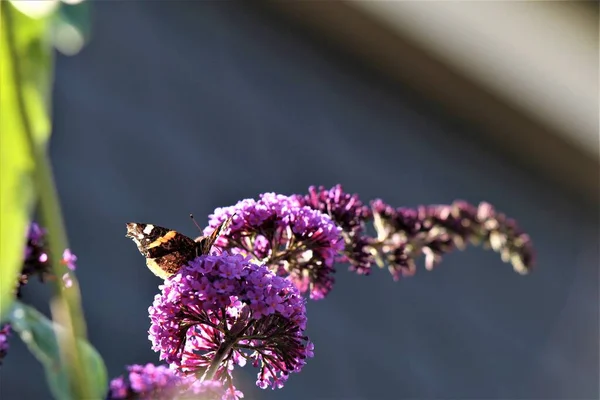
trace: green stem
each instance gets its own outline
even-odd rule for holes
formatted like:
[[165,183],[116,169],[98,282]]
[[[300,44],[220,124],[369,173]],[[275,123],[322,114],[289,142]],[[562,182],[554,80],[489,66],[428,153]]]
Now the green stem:
[[49,258],[55,277],[53,297],[51,301],[53,320],[64,328],[64,335],[57,334],[61,356],[66,364],[69,371],[71,391],[74,399],[92,399],[91,386],[87,379],[88,375],[84,368],[81,354],[77,345],[77,339],[86,339],[86,329],[81,306],[79,286],[76,279],[72,276],[73,285],[69,288],[65,288],[61,277],[70,270],[61,263],[63,251],[68,247],[67,237],[57,193],[53,177],[51,163],[44,147],[35,143],[34,134],[25,103],[23,76],[16,44],[15,25],[12,14],[15,10],[5,1],[1,1],[0,11],[4,16],[11,69],[14,74],[17,104],[18,110],[26,137],[26,141],[34,163],[33,177],[40,206],[42,224],[48,230]]

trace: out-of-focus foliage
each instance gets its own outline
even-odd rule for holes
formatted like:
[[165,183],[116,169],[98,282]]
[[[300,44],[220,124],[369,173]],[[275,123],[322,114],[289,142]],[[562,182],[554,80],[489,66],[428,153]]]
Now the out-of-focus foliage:
[[103,360],[85,339],[85,322],[81,308],[78,286],[73,276],[70,288],[64,289],[60,281],[55,284],[55,293],[52,301],[54,322],[34,309],[14,301],[18,276],[23,264],[27,227],[31,220],[34,207],[40,205],[42,217],[50,235],[50,256],[53,272],[58,276],[66,267],[59,261],[63,251],[68,245],[58,198],[46,149],[50,131],[50,99],[53,71],[53,44],[66,54],[74,54],[82,48],[89,31],[87,4],[66,5],[55,0],[30,2],[24,1],[0,1],[1,34],[0,39],[0,86],[2,90],[0,98],[0,204],[1,217],[0,232],[0,321],[9,318],[13,328],[31,351],[45,367],[48,383],[55,399],[103,398],[106,390],[107,378]]
[[[20,1],[2,2],[0,52],[0,86],[2,90],[0,98],[0,203],[0,266],[0,322],[3,318],[10,305],[22,259],[27,226],[35,203],[35,190],[32,183],[34,161],[28,148],[26,130],[31,130],[36,146],[45,146],[50,134],[50,95],[53,71],[52,45],[67,55],[76,54],[90,38],[90,4],[79,0],[48,0],[44,1]],[[9,17],[12,23],[6,24]],[[11,38],[13,45],[8,45]],[[9,24],[12,30],[8,33]]]
[[[27,346],[31,352],[44,366],[48,383],[53,396],[57,399],[66,400],[73,399],[69,382],[70,378],[67,367],[61,358],[58,341],[63,329],[57,326],[36,310],[17,301],[14,304],[10,313],[10,321],[13,329]],[[95,398],[99,399],[105,396],[107,388],[107,372],[101,357],[93,347],[86,341],[78,341],[77,345],[82,356],[84,366],[88,369],[87,376],[91,377],[89,391]]]
[[[27,140],[26,130],[31,130],[36,146],[45,146],[50,133],[50,125],[47,100],[50,90],[52,67],[51,45],[47,38],[49,23],[47,18],[31,18],[14,9],[9,3],[2,1],[0,57],[0,86],[2,90],[0,99],[0,213],[2,222],[0,228],[0,320],[5,315],[13,298],[18,272],[22,265],[26,232],[35,199],[35,192],[32,182],[34,162]],[[6,22],[10,16],[11,24]]]

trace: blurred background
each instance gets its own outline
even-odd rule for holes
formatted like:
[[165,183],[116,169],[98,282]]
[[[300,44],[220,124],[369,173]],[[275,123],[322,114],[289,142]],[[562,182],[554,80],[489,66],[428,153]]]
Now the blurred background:
[[[172,228],[193,237],[198,232],[187,216],[192,211],[202,225],[215,207],[230,205],[263,192],[304,193],[309,185],[342,185],[366,201],[378,197],[395,206],[486,200],[516,220],[531,236],[538,253],[537,269],[527,277],[519,276],[494,253],[475,248],[448,256],[439,268],[395,283],[386,271],[376,270],[368,277],[360,277],[339,266],[335,288],[326,300],[308,303],[308,332],[315,345],[315,357],[279,391],[260,391],[254,385],[256,370],[248,367],[236,373],[247,399],[556,399],[597,399],[599,395],[599,278],[598,7],[596,2],[285,2],[120,1],[91,3],[91,41],[75,57],[57,55],[53,96],[53,134],[50,147],[71,244],[76,253],[90,340],[105,358],[111,378],[122,373],[127,364],[159,361],[149,347],[147,310],[161,281],[149,273],[135,245],[124,237],[126,221],[147,222]],[[16,339],[0,371],[2,399],[49,399],[42,368]],[[25,288],[26,297],[43,309],[48,288],[32,284]]]

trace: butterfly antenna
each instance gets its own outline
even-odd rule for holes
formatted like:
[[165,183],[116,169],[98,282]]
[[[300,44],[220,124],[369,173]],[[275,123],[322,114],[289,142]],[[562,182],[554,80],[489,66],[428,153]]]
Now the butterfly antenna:
[[203,232],[203,230],[199,225],[195,219],[192,213],[190,213],[190,217],[195,225],[199,230],[201,232]]

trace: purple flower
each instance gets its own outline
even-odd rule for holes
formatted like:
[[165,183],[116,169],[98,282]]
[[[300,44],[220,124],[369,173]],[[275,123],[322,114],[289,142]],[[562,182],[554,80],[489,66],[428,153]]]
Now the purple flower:
[[209,219],[209,225],[203,232],[208,235],[225,220],[234,215],[231,223],[215,244],[217,248],[249,256],[266,265],[279,275],[288,277],[303,292],[309,291],[311,299],[320,299],[327,295],[334,283],[334,264],[336,257],[344,247],[340,228],[325,214],[306,206],[302,206],[296,198],[272,193],[261,194],[259,200],[246,199],[239,202],[234,206],[216,209]]
[[309,194],[303,196],[299,195],[293,196],[301,205],[308,206],[330,216],[335,223],[345,232],[362,232],[364,228],[364,221],[368,220],[371,216],[371,210],[361,202],[356,194],[352,195],[343,191],[342,185],[338,184],[330,189],[320,186],[317,189],[314,185],[309,187]]
[[[164,365],[156,366],[150,363],[145,365],[132,365],[127,367],[128,374],[114,379],[110,382],[107,400],[128,399],[151,400],[181,400],[185,399],[220,400],[234,400],[244,396],[234,388],[232,392],[225,390],[220,382],[214,381],[199,381],[194,378],[177,375],[175,371]],[[242,395],[235,397],[231,395],[237,393]]]
[[[76,268],[75,261],[76,263],[77,258],[69,249],[65,249],[63,253],[63,257],[61,261],[62,264],[66,265],[69,270],[73,272]],[[63,273],[62,279],[65,286],[67,288],[71,287],[73,283],[72,279],[69,272]]]
[[360,274],[369,275],[374,258],[369,246],[371,239],[363,234],[365,227],[365,222],[372,218],[372,211],[362,203],[356,194],[352,195],[343,191],[342,185],[338,184],[330,189],[320,187],[311,186],[307,195],[296,195],[295,198],[301,205],[308,206],[329,216],[341,228],[346,248],[337,257],[336,262],[348,262],[351,270]]
[[305,300],[291,282],[276,275],[263,266],[253,264],[249,258],[224,252],[220,255],[200,256],[166,280],[149,311],[151,322],[149,334],[153,350],[160,352],[160,358],[182,373],[220,381],[231,389],[232,383],[231,372],[236,364],[242,366],[249,360],[256,367],[260,368],[257,383],[259,387],[282,387],[290,373],[300,371],[307,357],[312,357],[313,346],[304,334],[306,323]]
[[[19,280],[19,286],[17,290],[17,297],[21,297],[21,288],[28,283],[32,276],[37,276],[42,283],[48,279],[55,279],[51,267],[48,254],[46,239],[46,231],[33,221],[29,227],[26,246],[24,252],[24,261]],[[63,253],[63,259],[60,261],[71,271],[76,270],[75,262],[77,258],[69,249],[65,249]],[[68,272],[61,277],[66,287],[72,286],[72,280]]]
[[6,357],[9,347],[9,345],[8,340],[11,334],[11,328],[10,324],[6,323],[0,329],[0,365],[2,365],[2,360]]
[[194,396],[185,398],[191,400],[193,399],[204,400],[237,400],[243,398],[244,394],[233,386],[225,388],[221,382],[213,380],[207,380],[203,381],[197,380],[191,386],[189,391]]
[[[127,367],[128,372],[127,376],[121,376],[112,380],[110,384],[109,392],[107,398],[112,399],[170,399],[181,391],[182,382],[182,378],[176,375],[166,366],[156,366],[152,364],[148,364],[144,366],[140,365],[132,365]],[[185,386],[186,390],[188,385],[186,381]]]
[[425,255],[425,267],[430,270],[441,261],[443,255],[457,249],[464,249],[468,243],[481,244],[500,253],[503,261],[511,262],[515,271],[524,274],[532,268],[534,263],[534,253],[530,238],[518,228],[515,221],[496,211],[489,203],[482,202],[476,207],[464,201],[456,201],[450,205],[440,205],[420,206],[416,209],[400,208],[395,209],[380,200],[374,200],[371,205],[373,211],[375,228],[378,234],[375,246],[388,264],[394,279],[413,275],[416,270],[414,260],[421,254]]
[[77,258],[71,251],[70,249],[65,249],[63,253],[63,257],[61,261],[64,265],[66,265],[69,270],[74,271],[76,268],[75,261],[76,263]]

